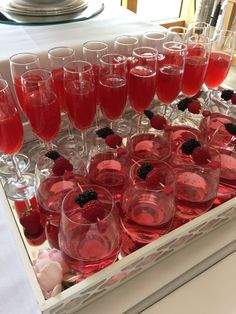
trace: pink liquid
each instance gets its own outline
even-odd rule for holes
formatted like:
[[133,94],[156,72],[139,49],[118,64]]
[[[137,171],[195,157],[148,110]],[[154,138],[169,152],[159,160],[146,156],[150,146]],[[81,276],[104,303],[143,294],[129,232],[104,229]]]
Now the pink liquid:
[[130,70],[129,77],[129,91],[128,93],[131,106],[133,107],[136,112],[142,112],[144,109],[148,108],[155,94],[156,78],[156,72],[151,68],[147,66],[135,66]]
[[50,141],[54,139],[59,132],[60,122],[60,111],[59,104],[56,97],[55,93],[46,92],[37,90],[32,92],[27,93],[24,100],[26,113],[31,125],[32,129],[37,135],[40,138],[45,141]]
[[205,80],[205,84],[206,84],[208,88],[214,88],[219,86],[225,79],[228,73],[232,59],[232,57],[231,56],[224,53],[216,52],[212,52],[210,56],[209,63],[207,69]]
[[227,116],[219,113],[212,113],[210,117],[205,118],[201,120],[200,128],[205,136],[206,138],[205,140],[212,146],[216,147],[217,148],[226,148],[232,150],[234,150],[236,146],[236,138],[226,130],[224,124],[229,123],[231,123],[236,124],[236,119]]
[[154,136],[156,135],[148,133],[144,133],[135,136],[130,140],[128,146],[131,161],[132,160],[133,160],[137,161],[141,159],[152,159],[163,160],[161,161],[167,160],[170,156],[171,152],[169,142],[163,138],[159,136]]
[[12,154],[16,153],[21,149],[23,142],[23,129],[21,120],[19,115],[15,108],[11,108],[9,109],[13,111],[11,113],[9,116],[9,112],[4,113],[3,109],[0,109],[0,152],[7,154]]
[[[78,206],[77,205],[77,210],[69,216],[70,220],[77,223],[66,226],[62,224],[60,228],[59,239],[60,247],[69,266],[76,271],[81,272],[83,277],[82,279],[87,277],[93,273],[100,270],[114,262],[117,258],[119,252],[120,246],[119,234],[118,232],[116,223],[114,219],[104,219],[91,226],[83,217]],[[67,227],[70,230],[67,235]]]
[[165,65],[161,67],[160,67],[157,72],[157,86],[156,90],[159,100],[165,104],[170,104],[178,95],[181,89],[182,78],[183,72],[179,67],[172,65]]
[[99,103],[99,74],[100,68],[98,64],[93,64],[94,81],[95,87],[95,95],[96,105],[100,104]]
[[207,62],[206,58],[204,58],[195,56],[193,57],[188,57],[186,58],[184,71],[182,85],[182,92],[183,92],[185,96],[190,97],[194,96],[201,88],[202,84],[203,84],[207,67]]
[[118,119],[122,114],[124,110],[126,104],[127,96],[127,88],[126,79],[122,77],[115,76],[111,76],[109,77],[105,77],[101,79],[100,78],[99,92],[101,111],[102,109],[103,114],[107,119],[112,121]]
[[[168,232],[170,227],[174,212],[173,207],[173,202],[167,198],[156,195],[150,191],[145,192],[144,189],[135,195],[133,195],[133,191],[131,188],[130,192],[132,193],[129,198],[129,200],[123,201],[122,208],[122,224],[125,231],[135,241],[140,241],[144,243],[148,243],[158,238],[162,235]],[[128,198],[127,194],[125,198]],[[126,191],[129,193],[129,190]]]
[[114,197],[115,201],[119,201],[122,195],[124,186],[127,180],[128,173],[129,169],[129,165],[128,160],[122,159],[115,159],[114,154],[110,153],[100,153],[93,157],[90,163],[89,172],[89,176],[91,183],[93,183],[104,187],[108,189]]
[[64,73],[63,68],[58,68],[60,69],[56,69],[52,70],[52,74],[55,87],[56,92],[58,99],[59,104],[62,112],[67,112],[67,108],[66,103],[64,85]]
[[93,84],[88,81],[84,81],[83,84],[76,81],[72,81],[67,83],[65,91],[66,97],[67,107],[69,116],[75,127],[82,131],[88,129],[92,125],[94,118],[96,110],[96,103]]
[[231,187],[235,189],[236,187],[236,153],[233,151],[231,151],[222,149],[220,150],[221,162],[221,170],[220,181],[223,185]]
[[87,180],[83,177],[76,175],[75,174],[75,178],[69,180],[69,181],[65,180],[61,177],[50,177],[41,182],[37,191],[37,199],[40,211],[42,215],[43,219],[46,223],[46,227],[45,227],[47,239],[50,245],[54,247],[58,248],[58,235],[59,225],[61,214],[61,210],[62,202],[66,194],[71,190],[78,187],[78,181],[81,184],[86,184]]

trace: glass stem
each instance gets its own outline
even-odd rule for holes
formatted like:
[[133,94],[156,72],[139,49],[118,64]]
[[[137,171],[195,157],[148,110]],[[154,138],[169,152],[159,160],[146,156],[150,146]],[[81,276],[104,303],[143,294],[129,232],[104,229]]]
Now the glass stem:
[[82,142],[83,148],[83,155],[86,156],[87,156],[88,151],[87,147],[86,136],[86,130],[82,130],[84,131],[81,131]]
[[69,137],[69,139],[75,140],[73,129],[73,127],[70,121],[67,113],[65,113],[68,125],[67,124],[67,129]]
[[141,133],[142,120],[143,114],[141,113],[139,113],[138,118],[137,132],[140,133]]
[[113,121],[110,121],[110,127],[113,131]]
[[53,145],[52,141],[48,142],[46,144],[46,149],[49,151],[53,150]]
[[17,181],[21,181],[24,180],[21,174],[20,168],[19,168],[17,159],[16,155],[12,155],[11,157],[13,166],[14,166],[16,174],[17,180]]

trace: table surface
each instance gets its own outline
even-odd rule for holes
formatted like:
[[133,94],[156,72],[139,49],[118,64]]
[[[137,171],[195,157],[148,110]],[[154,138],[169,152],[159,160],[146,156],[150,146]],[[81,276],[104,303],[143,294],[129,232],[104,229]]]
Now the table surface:
[[[132,34],[140,36],[147,30],[156,29],[157,25],[152,25],[139,20],[134,14],[121,8],[114,10],[105,7],[104,12],[93,19],[87,21],[51,26],[18,26],[0,25],[1,48],[0,53],[0,71],[6,79],[10,79],[9,66],[9,57],[13,54],[20,52],[27,51],[38,53],[45,65],[47,51],[54,46],[64,45],[74,47],[79,55],[82,43],[88,40],[103,40],[111,43],[116,36],[122,34]],[[145,314],[157,313],[162,314],[188,314],[191,307],[191,314],[231,314],[236,313],[235,291],[236,273],[236,255],[232,255],[183,286],[143,312]],[[6,210],[0,202],[0,237],[1,241],[0,262],[0,276],[1,280],[0,291],[0,313],[9,314],[36,314],[40,313],[34,296],[29,283],[21,260],[17,250],[13,235],[8,225]],[[152,268],[80,311],[81,314],[89,314],[93,313],[102,314],[110,313],[115,314],[124,313],[121,306],[130,300],[148,286],[156,270]],[[173,266],[176,262],[176,255],[169,259]],[[183,251],[179,258],[184,259],[188,253]],[[220,234],[217,241],[225,234]]]

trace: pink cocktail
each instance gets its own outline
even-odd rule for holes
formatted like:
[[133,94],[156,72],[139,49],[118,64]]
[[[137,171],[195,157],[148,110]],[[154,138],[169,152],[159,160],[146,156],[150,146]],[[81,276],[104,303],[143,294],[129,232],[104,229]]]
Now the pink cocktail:
[[[60,248],[69,266],[81,276],[78,281],[89,276],[95,272],[103,268],[116,261],[120,248],[119,220],[118,216],[118,212],[113,202],[111,194],[105,188],[94,185],[82,186],[68,193],[63,201],[62,212],[59,235],[59,242]],[[89,195],[84,202],[84,194]],[[90,210],[93,205],[92,213]]]
[[64,85],[64,73],[63,68],[59,68],[57,69],[53,69],[52,72],[53,80],[55,85],[55,89],[57,94],[58,100],[61,110],[61,111],[66,112],[67,112],[67,108],[66,103]]

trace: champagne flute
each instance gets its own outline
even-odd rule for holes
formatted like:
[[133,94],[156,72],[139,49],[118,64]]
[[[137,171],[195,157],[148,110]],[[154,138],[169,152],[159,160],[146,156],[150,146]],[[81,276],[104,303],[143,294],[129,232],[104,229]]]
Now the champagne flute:
[[210,24],[209,24],[205,22],[200,21],[196,21],[194,22],[190,22],[187,28],[186,38],[190,38],[192,36],[199,35],[207,37],[210,37],[210,30],[211,32]]
[[64,73],[63,66],[67,63],[71,61],[75,60],[75,52],[73,48],[67,47],[54,47],[48,51],[48,57],[53,79],[55,85],[55,89],[57,94],[61,112],[65,114],[67,122],[67,126],[68,134],[59,139],[58,143],[61,147],[65,147],[74,148],[76,144],[78,144],[79,140],[79,136],[76,136],[73,131],[73,128],[68,117],[67,112],[67,105],[65,97],[64,82]]
[[67,105],[68,115],[75,128],[79,129],[81,131],[82,139],[82,154],[85,159],[87,156],[87,152],[86,131],[91,127],[94,120],[95,115],[96,111],[95,90],[95,86],[93,70],[92,64],[85,61],[80,60],[76,60],[68,63],[64,66],[65,94]]
[[[25,108],[25,111],[31,125],[33,131],[40,139],[44,141],[46,147],[46,151],[54,149],[53,148],[52,140],[58,135],[60,126],[60,108],[58,98],[56,94],[55,87],[52,76],[51,72],[42,68],[37,69],[32,69],[27,71],[23,73],[21,77],[21,81],[23,92],[23,100]],[[44,151],[41,152],[43,155]]]
[[0,79],[0,152],[4,154],[8,154],[12,156],[12,163],[15,168],[15,176],[8,179],[4,186],[5,192],[8,198],[15,201],[20,200],[28,199],[32,198],[35,193],[34,182],[34,177],[32,174],[26,173],[23,176],[18,166],[18,160],[15,153],[18,153],[22,147],[23,143],[23,126],[16,105],[14,98],[6,80]]
[[99,82],[100,62],[100,58],[104,55],[108,53],[108,44],[104,42],[100,41],[88,41],[83,44],[83,57],[84,61],[86,61],[92,64],[93,68],[94,77],[95,83],[95,90],[96,110],[96,117],[95,115],[96,121],[96,127],[99,128],[99,111],[100,113],[99,106]]
[[100,104],[102,112],[106,119],[110,121],[111,130],[113,121],[121,117],[121,116],[124,111],[127,99],[127,59],[125,56],[118,54],[106,54],[100,59],[101,65],[99,80],[99,88]]
[[181,90],[182,81],[184,69],[185,59],[187,48],[186,44],[179,42],[174,42],[170,41],[172,42],[167,42],[163,44],[163,50],[162,57],[158,60],[157,83],[156,88],[156,92],[159,99],[165,106],[164,115],[167,115],[168,113],[166,109],[168,105],[170,105],[176,98]]
[[158,53],[156,49],[149,47],[140,47],[133,50],[133,56],[135,59],[135,63],[131,69],[129,73],[129,89],[128,94],[130,102],[131,107],[138,113],[137,131],[140,132],[141,128],[142,120],[142,116],[143,110],[147,109],[151,103],[153,99],[155,94],[156,85],[156,81],[157,59]]
[[177,26],[173,26],[173,27],[168,28],[166,38],[166,42],[172,41],[185,43],[186,39],[187,29],[186,27]]
[[151,47],[157,49],[159,53],[160,52],[162,48],[164,42],[165,42],[167,34],[166,31],[148,31],[143,34],[141,44],[142,47]]

